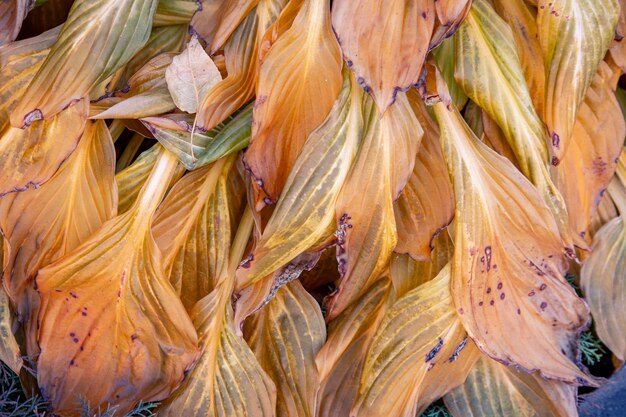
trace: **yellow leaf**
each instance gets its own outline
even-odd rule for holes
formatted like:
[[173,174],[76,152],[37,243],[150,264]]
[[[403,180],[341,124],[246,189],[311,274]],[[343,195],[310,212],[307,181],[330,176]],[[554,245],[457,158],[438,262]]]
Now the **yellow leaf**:
[[328,325],[328,339],[318,354],[316,360],[321,382],[318,394],[318,417],[325,417],[348,416],[358,391],[360,377],[367,352],[377,327],[393,296],[392,287],[390,281],[387,277],[381,277],[354,302]]
[[155,13],[153,24],[153,27],[175,25],[187,25],[196,13],[202,9],[202,2],[194,0],[160,0]]
[[409,100],[424,131],[424,135],[417,156],[411,177],[394,205],[394,214],[398,236],[398,242],[394,252],[408,254],[416,260],[426,260],[430,259],[434,239],[451,221],[454,215],[454,195],[439,142],[439,128],[427,113],[425,106],[415,90],[406,93]]
[[242,288],[266,277],[329,235],[329,228],[333,226],[335,214],[333,208],[355,157],[363,127],[361,105],[363,94],[350,76],[346,76],[339,96],[325,121],[310,135],[289,175],[282,195],[251,256],[237,271],[237,288]]
[[530,371],[539,370],[543,376],[575,383],[580,379],[592,383],[592,379],[579,369],[570,359],[579,330],[589,321],[588,309],[563,277],[566,267],[563,251],[556,224],[536,189],[508,160],[498,155],[478,140],[454,108],[448,108],[445,103],[439,102],[433,106],[441,131],[442,148],[453,180],[456,200],[455,229],[454,237],[455,249],[452,268],[451,288],[455,306],[468,333],[483,352],[495,359]]
[[430,44],[429,50],[435,48],[441,44],[446,39],[452,36],[466,17],[472,5],[472,0],[435,0],[434,5],[437,15],[437,19]]
[[332,14],[333,26],[336,33],[348,66],[354,71],[357,81],[366,91],[371,93],[381,114],[395,102],[397,91],[405,91],[411,86],[417,83],[428,50],[436,16],[432,0],[418,0],[414,1],[394,0],[383,2],[375,0],[340,0],[334,2]]
[[514,36],[509,26],[497,14],[486,0],[476,0],[469,15],[455,36],[456,56],[455,78],[468,96],[485,110],[488,114],[500,127],[515,155],[521,170],[538,189],[558,224],[560,233],[566,245],[573,251],[571,232],[564,200],[550,177],[548,166],[549,157],[547,143],[548,134],[543,123],[536,113],[525,81],[524,74],[516,49]]
[[279,289],[275,297],[246,323],[244,333],[249,344],[261,365],[273,380],[277,387],[277,417],[315,417],[316,397],[319,386],[319,380],[315,357],[326,340],[326,327],[318,304],[296,279]]
[[342,277],[336,292],[326,300],[327,320],[332,320],[367,287],[380,276],[388,264],[397,241],[393,202],[399,195],[412,173],[416,154],[423,132],[405,94],[401,93],[397,97],[396,104],[379,119],[379,114],[367,95],[363,110],[366,125],[359,151],[335,207],[337,218],[337,257]]
[[168,66],[165,72],[165,78],[169,92],[174,102],[179,109],[189,113],[196,113],[197,107],[212,87],[222,80],[221,74],[213,61],[204,50],[196,37],[192,37],[184,51],[172,59],[172,63]]
[[148,39],[153,15],[157,4],[156,0],[79,0],[74,2],[68,18],[50,52],[25,93],[18,102],[11,115],[11,124],[15,127],[27,127],[37,119],[50,119],[72,103],[88,95],[90,90],[112,75],[119,68],[129,61]]
[[614,36],[619,14],[619,0],[608,0],[600,2],[593,0],[539,0],[537,19],[539,39],[543,53],[546,77],[545,104],[543,118],[549,131],[552,159],[554,165],[558,164],[565,154],[570,142],[579,108],[583,101],[587,90]]
[[197,336],[191,321],[164,273],[160,254],[150,230],[153,213],[160,202],[178,163],[176,157],[164,151],[160,155],[134,206],[127,212],[106,222],[89,238],[71,252],[38,272],[36,282],[41,298],[38,339],[41,350],[38,363],[37,382],[56,412],[69,416],[79,415],[75,405],[77,396],[81,396],[93,406],[113,403],[121,413],[126,413],[136,402],[162,400],[176,388],[197,358]]
[[576,400],[576,387],[557,381],[545,380],[536,374],[528,374],[500,364],[483,355],[471,371],[463,385],[455,389],[444,397],[445,404],[454,417],[508,416],[525,417],[573,417],[578,416]]
[[587,232],[590,222],[603,194],[615,172],[626,134],[626,125],[619,104],[611,87],[612,70],[603,61],[588,90],[584,101],[580,106],[567,153],[558,166],[552,168],[552,174],[567,203],[570,224],[575,232],[584,237]]
[[[412,417],[416,415],[417,400],[421,391],[421,382],[427,378],[427,374],[432,368],[456,361],[462,356],[461,362],[465,362],[465,355],[476,355],[475,350],[463,351],[466,345],[465,332],[455,311],[450,294],[450,267],[448,264],[435,279],[412,290],[406,294],[387,310],[377,330],[368,352],[360,382],[359,393],[351,414],[359,417],[376,416],[397,416]],[[462,383],[464,378],[459,378],[456,384]]]
[[259,189],[255,202],[257,211],[266,204],[274,204],[282,191],[292,168],[309,135],[323,122],[337,97],[342,86],[341,67],[341,53],[330,24],[330,11],[328,0],[312,0],[305,3],[298,13],[290,29],[285,32],[270,49],[261,64],[257,87],[250,147],[245,154],[244,161]]
[[219,22],[216,26],[215,31],[210,46],[211,54],[213,54],[223,47],[232,34],[241,23],[247,15],[249,15],[260,2],[259,0],[227,0],[222,2],[219,9]]

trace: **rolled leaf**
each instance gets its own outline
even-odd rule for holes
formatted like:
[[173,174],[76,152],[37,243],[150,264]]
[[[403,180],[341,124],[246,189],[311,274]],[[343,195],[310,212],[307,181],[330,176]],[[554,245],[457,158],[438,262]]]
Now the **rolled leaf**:
[[67,20],[56,42],[25,93],[18,102],[11,115],[11,126],[23,128],[40,119],[50,119],[72,103],[87,95],[91,89],[112,75],[118,69],[129,61],[148,39],[151,27],[151,21],[157,5],[157,0],[80,0],[74,2]]
[[16,39],[22,25],[23,21],[28,13],[34,5],[32,0],[8,0],[0,3],[0,45],[8,44]]
[[594,318],[596,332],[605,345],[622,361],[626,359],[626,339],[625,335],[626,311],[625,297],[626,291],[626,226],[623,221],[624,213],[615,218],[602,227],[595,236],[591,254],[584,263],[581,272],[581,286]]

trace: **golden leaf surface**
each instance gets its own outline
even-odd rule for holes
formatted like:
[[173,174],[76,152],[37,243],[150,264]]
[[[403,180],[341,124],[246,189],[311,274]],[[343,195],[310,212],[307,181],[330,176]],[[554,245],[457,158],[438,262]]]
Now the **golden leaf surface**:
[[584,237],[601,198],[615,172],[626,134],[626,122],[611,86],[612,71],[606,63],[602,62],[588,90],[584,101],[580,106],[567,153],[560,164],[552,169],[552,175],[567,204],[570,223],[574,231]]
[[197,358],[197,337],[193,324],[164,273],[161,255],[151,234],[150,225],[154,211],[161,200],[178,162],[174,156],[163,150],[133,207],[127,212],[104,223],[91,237],[65,256],[38,272],[36,282],[41,298],[38,339],[41,350],[38,363],[38,383],[54,410],[68,416],[78,415],[75,405],[79,394],[93,406],[115,403],[121,412],[127,412],[138,401],[156,401],[167,397],[180,383]]

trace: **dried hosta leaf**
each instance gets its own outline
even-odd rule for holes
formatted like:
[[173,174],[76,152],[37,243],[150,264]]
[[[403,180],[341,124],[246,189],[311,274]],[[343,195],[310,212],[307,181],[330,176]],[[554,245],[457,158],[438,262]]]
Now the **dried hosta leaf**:
[[232,34],[248,14],[254,13],[253,9],[259,4],[259,0],[227,0],[222,2],[219,9],[219,23],[216,25],[215,32],[211,41],[210,49],[212,54],[223,47]]
[[452,256],[454,250],[452,242],[447,231],[444,230],[432,240],[433,249],[430,256],[432,260],[426,261],[416,261],[407,255],[402,255],[394,254],[389,265],[390,275],[394,287],[396,299],[401,297],[406,293],[414,288],[435,278],[444,266],[448,264]]
[[117,207],[117,192],[114,180],[115,151],[104,121],[88,122],[76,149],[51,179],[41,187],[7,195],[0,199],[0,227],[7,240],[3,282],[16,308],[19,319],[25,324],[26,345],[28,354],[35,357],[37,351],[36,337],[39,302],[33,283],[37,271],[55,261],[82,243],[104,223],[115,215]]
[[297,280],[289,283],[280,289],[270,303],[253,316],[251,320],[246,322],[245,331],[247,341],[262,366],[277,386],[277,417],[315,417],[316,397],[319,386],[319,381],[315,358],[325,341],[326,337],[325,323],[318,305]]
[[[10,300],[4,289],[0,287],[0,361],[5,364],[17,374],[19,374],[23,363],[19,346],[12,331],[13,316],[11,311]],[[4,268],[3,252],[4,254],[4,238],[0,235],[0,268]]]
[[278,17],[266,31],[260,43],[259,52],[259,60],[263,61],[268,52],[279,37],[287,31],[291,27],[303,4],[303,0],[290,0],[282,10]]
[[482,351],[497,360],[529,370],[539,370],[543,376],[575,383],[580,379],[592,383],[589,377],[570,360],[576,337],[581,328],[587,324],[589,317],[588,309],[563,277],[566,265],[556,224],[536,189],[508,160],[500,156],[478,140],[454,108],[448,108],[445,103],[439,102],[433,107],[441,130],[442,146],[453,181],[457,204],[455,217],[454,250],[451,285],[454,302],[466,330]]
[[89,106],[87,100],[82,99],[49,120],[37,122],[25,129],[9,127],[0,132],[0,196],[13,192],[39,187],[50,179],[77,146],[84,128]]
[[337,257],[342,278],[337,289],[326,302],[328,320],[333,319],[368,286],[379,277],[387,266],[397,241],[393,202],[398,196],[412,174],[416,154],[423,132],[404,92],[397,95],[397,102],[380,117],[372,101],[367,95],[363,109],[366,126],[360,149],[336,204],[338,245]]
[[220,160],[211,165],[190,173],[182,178],[172,189],[156,213],[152,228],[157,244],[163,255],[164,268],[172,284],[179,294],[184,305],[189,311],[201,299],[212,291],[217,285],[219,279],[227,266],[228,254],[231,238],[227,184],[228,175],[234,160],[232,156]]
[[390,302],[393,292],[390,279],[383,277],[370,286],[359,299],[354,302],[335,319],[329,324],[327,341],[322,348],[317,356],[316,361],[319,372],[321,384],[318,394],[318,417],[325,417],[348,416],[358,392],[360,377],[367,352],[375,332]]
[[558,164],[565,154],[572,135],[579,107],[583,101],[587,90],[614,36],[619,13],[619,0],[608,0],[600,2],[593,0],[539,0],[537,20],[539,39],[543,53],[546,77],[545,86],[545,103],[543,119],[548,127],[553,164]]
[[167,68],[165,72],[165,78],[169,92],[174,102],[179,109],[189,113],[196,113],[199,104],[204,98],[210,89],[219,82],[222,78],[220,73],[213,61],[204,50],[196,37],[193,36],[186,48],[181,54],[174,57],[171,64]]
[[623,220],[626,213],[621,213],[621,216],[615,218],[602,227],[595,236],[591,254],[583,265],[581,275],[581,286],[594,318],[596,332],[607,347],[622,361],[626,359],[626,264],[626,225]]
[[34,5],[34,1],[30,0],[8,0],[0,2],[0,46],[11,42],[15,40],[19,32],[23,22],[27,14]]
[[424,131],[424,135],[417,156],[411,177],[394,205],[394,211],[398,237],[395,252],[408,254],[413,258],[419,260],[429,260],[433,246],[433,241],[437,235],[451,221],[454,214],[454,195],[439,143],[439,130],[428,114],[422,100],[414,90],[407,94]]
[[149,61],[136,73],[128,81],[129,88],[116,92],[110,97],[106,97],[91,104],[91,118],[98,119],[137,119],[143,117],[154,116],[169,112],[175,109],[175,105],[169,92],[165,78],[166,70],[172,62],[174,54],[160,54]]
[[508,23],[511,28],[520,62],[532,101],[538,115],[542,115],[544,106],[545,76],[543,61],[543,54],[539,43],[537,22],[536,21],[536,12],[523,0],[493,0],[493,4],[500,17]]
[[[140,154],[138,158],[129,166],[116,174],[115,180],[116,180],[118,192],[118,214],[121,214],[129,210],[134,203],[140,191],[148,177],[159,155],[163,149],[161,145],[157,144],[148,150]],[[185,170],[181,165],[177,165],[177,170],[170,181],[170,187],[182,176]]]
[[210,45],[218,28],[221,17],[221,12],[227,0],[201,0],[197,2],[200,6],[199,10],[195,13],[190,22],[188,31],[191,34],[199,37],[205,44]]
[[359,83],[367,92],[371,93],[381,114],[395,102],[397,92],[417,83],[428,49],[436,17],[436,12],[433,7],[432,0],[393,0],[385,2],[369,0],[340,0],[334,2],[332,14],[333,25],[347,63],[353,70]]
[[619,104],[611,87],[612,71],[606,63],[602,62],[598,72],[593,79],[584,101],[580,106],[567,153],[557,167],[552,168],[553,176],[567,203],[570,224],[576,233],[585,236],[593,214],[597,207],[603,194],[615,172],[626,134],[626,125]]
[[283,192],[270,219],[249,260],[237,270],[237,288],[243,288],[269,275],[329,235],[329,228],[333,226],[335,214],[333,208],[355,157],[363,127],[361,102],[364,96],[350,75],[346,75],[341,92],[325,121],[310,135],[289,175]]
[[194,170],[213,162],[225,156],[239,151],[245,148],[249,143],[252,120],[252,105],[248,105],[234,116],[228,118],[209,132],[203,133],[193,131],[193,127],[186,123],[178,123],[167,116],[143,118],[141,121],[162,145],[177,156],[187,169]]
[[43,393],[57,412],[69,416],[78,415],[75,405],[79,395],[95,406],[113,402],[121,413],[127,412],[136,402],[160,400],[168,396],[178,385],[197,357],[197,336],[190,319],[163,271],[160,252],[149,230],[153,212],[159,204],[177,164],[176,157],[164,151],[160,155],[137,201],[129,211],[104,223],[98,231],[74,250],[37,273],[36,283],[41,297],[38,336],[41,352],[39,357],[37,379]]
[[253,226],[253,218],[248,208],[242,219],[229,252],[227,247],[224,253],[228,258],[228,267],[222,269],[218,279],[219,283],[212,292],[203,298],[196,304],[191,313],[194,324],[198,332],[201,355],[197,363],[176,392],[163,403],[159,409],[159,416],[176,417],[182,415],[228,417],[271,417],[275,416],[276,400],[276,388],[271,380],[261,367],[243,338],[236,334],[231,305],[235,268],[245,249]]
[[[448,91],[453,102],[459,109],[464,108],[469,99],[454,78],[455,66],[455,38],[453,37],[442,42],[440,46],[433,50],[432,54],[435,59],[448,88]],[[407,95],[411,96],[411,90],[408,90]],[[469,102],[468,106],[474,104]]]
[[311,0],[303,5],[289,30],[284,33],[272,47],[262,62],[257,86],[251,144],[243,159],[259,189],[256,198],[257,210],[267,203],[275,203],[281,193],[299,154],[310,133],[324,121],[339,93],[342,84],[341,67],[341,53],[331,27],[328,0]]
[[73,102],[81,99],[88,94],[90,90],[112,75],[116,70],[125,64],[148,39],[151,27],[150,23],[157,5],[157,0],[79,0],[74,2],[67,21],[64,25],[59,37],[25,93],[18,102],[11,115],[11,124],[15,127],[29,126],[33,121],[40,119],[50,119]]
[[455,36],[456,54],[455,78],[469,97],[484,109],[501,128],[514,153],[522,171],[538,189],[557,222],[562,238],[568,247],[572,246],[572,238],[564,201],[550,177],[548,166],[547,132],[543,123],[535,112],[515,46],[515,41],[511,30],[505,21],[501,19],[486,0],[476,0],[469,15]]
[[563,382],[546,380],[536,374],[529,374],[503,365],[483,355],[474,366],[463,385],[453,390],[443,398],[453,417],[511,416],[528,417],[573,417],[578,416],[576,400],[576,388]]
[[407,293],[387,310],[377,330],[368,352],[360,382],[359,393],[351,414],[365,417],[370,416],[399,416],[410,417],[415,416],[417,402],[421,384],[430,369],[449,361],[455,354],[464,356],[463,347],[459,349],[466,335],[454,308],[450,294],[450,266],[446,266],[433,281],[428,282]]

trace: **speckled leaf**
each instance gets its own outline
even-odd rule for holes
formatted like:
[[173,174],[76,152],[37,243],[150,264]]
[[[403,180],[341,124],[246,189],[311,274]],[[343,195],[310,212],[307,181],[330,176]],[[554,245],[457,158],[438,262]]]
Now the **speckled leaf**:
[[175,156],[162,151],[134,206],[127,212],[104,223],[99,230],[74,250],[39,272],[35,280],[41,297],[38,338],[41,351],[38,363],[37,381],[55,411],[68,416],[77,416],[76,399],[79,394],[94,407],[113,402],[123,414],[139,401],[155,401],[164,399],[176,388],[197,358],[197,337],[193,325],[164,272],[160,254],[150,230],[153,212],[161,200],[177,164]]
[[41,187],[7,195],[0,199],[0,228],[7,241],[3,283],[15,306],[20,321],[25,325],[26,352],[34,358],[38,352],[36,339],[39,298],[33,285],[37,271],[55,261],[75,248],[84,241],[104,223],[116,214],[117,202],[117,192],[114,180],[115,152],[108,130],[103,121],[87,122],[84,133],[76,149],[52,178]]
[[513,364],[528,370],[539,370],[545,376],[575,383],[580,379],[593,384],[593,380],[570,360],[579,330],[590,320],[588,308],[563,277],[566,265],[557,226],[536,189],[507,159],[495,153],[476,138],[454,107],[448,108],[445,103],[439,102],[433,106],[441,131],[442,148],[453,180],[457,204],[456,208],[454,241],[455,249],[452,266],[451,288],[455,306],[468,333],[484,353],[505,363]]

